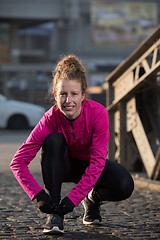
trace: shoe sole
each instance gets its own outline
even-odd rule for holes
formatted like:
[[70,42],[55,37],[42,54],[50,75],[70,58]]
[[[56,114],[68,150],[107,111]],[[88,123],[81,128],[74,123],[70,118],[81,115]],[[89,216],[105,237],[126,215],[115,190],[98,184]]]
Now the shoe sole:
[[52,229],[48,230],[49,229],[44,229],[43,232],[45,234],[52,234],[59,235],[64,234],[64,230],[59,229],[57,226],[54,226]]
[[97,219],[93,220],[95,221],[90,222],[86,221],[83,219],[83,224],[88,225],[101,225],[103,223],[101,222]]

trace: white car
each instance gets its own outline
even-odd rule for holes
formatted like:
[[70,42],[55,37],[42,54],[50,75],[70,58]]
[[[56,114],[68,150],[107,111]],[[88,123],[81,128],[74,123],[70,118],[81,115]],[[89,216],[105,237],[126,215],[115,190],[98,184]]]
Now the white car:
[[0,94],[0,128],[17,129],[25,129],[32,128],[36,125],[43,115],[45,111],[45,110],[43,107],[33,104],[15,100],[10,100],[8,99],[4,96]]

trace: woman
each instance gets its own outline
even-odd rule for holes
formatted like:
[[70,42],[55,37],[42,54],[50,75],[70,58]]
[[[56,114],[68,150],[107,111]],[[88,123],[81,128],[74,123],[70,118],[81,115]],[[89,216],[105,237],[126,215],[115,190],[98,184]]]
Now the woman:
[[[107,147],[109,139],[109,128],[108,115],[105,107],[100,104],[85,98],[87,86],[85,68],[76,56],[70,55],[64,57],[57,65],[54,72],[53,79],[53,92],[56,100],[56,104],[48,110],[23,144],[16,153],[10,165],[15,176],[23,188],[32,200],[37,199],[39,209],[43,212],[48,214],[46,223],[43,232],[49,234],[64,233],[63,223],[64,215],[70,212],[82,201],[85,213],[83,219],[83,224],[100,224],[102,220],[100,213],[100,205],[102,201],[119,201],[128,198],[132,193],[134,186],[133,181],[129,173],[121,166],[115,162],[106,159],[107,155]],[[42,145],[42,161],[41,161],[43,181],[45,186],[45,190],[38,184],[28,170],[28,165],[34,158]],[[63,182],[73,182],[77,184],[64,199],[60,200],[61,190],[61,186]]]

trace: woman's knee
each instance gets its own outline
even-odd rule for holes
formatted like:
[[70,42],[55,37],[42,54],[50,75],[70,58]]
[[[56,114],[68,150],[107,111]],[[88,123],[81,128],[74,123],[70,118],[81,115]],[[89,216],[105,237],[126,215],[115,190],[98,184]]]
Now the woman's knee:
[[126,199],[130,197],[131,196],[134,189],[134,183],[132,179],[130,179],[128,183],[128,181],[120,181],[122,182],[115,184],[117,185],[111,185],[113,184],[106,186],[95,186],[93,193],[94,193],[94,198],[100,201],[121,201]]
[[134,189],[134,182],[129,172],[119,164],[118,164],[115,162],[108,160],[107,159],[106,165],[103,172],[96,185],[95,184],[95,189],[99,195],[102,200],[103,201],[107,200],[108,201],[119,201],[124,200],[130,197]]
[[134,182],[130,174],[129,173],[128,178],[124,179],[121,183],[119,187],[119,192],[122,194],[120,194],[122,199],[120,200],[124,200],[128,198],[132,195],[134,188]]
[[113,163],[112,161],[112,173],[114,177],[113,184],[117,185],[119,193],[120,197],[121,195],[122,200],[126,199],[130,197],[134,189],[134,182],[132,177],[130,173],[121,165],[115,162]]

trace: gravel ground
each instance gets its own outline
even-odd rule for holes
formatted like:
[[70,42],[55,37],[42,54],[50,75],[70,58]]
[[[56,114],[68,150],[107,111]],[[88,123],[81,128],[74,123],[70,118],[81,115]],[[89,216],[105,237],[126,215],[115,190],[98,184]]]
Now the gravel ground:
[[[0,175],[0,181],[1,185],[0,190],[0,209],[1,213],[0,218],[0,222],[1,226],[0,231],[0,239],[23,239],[27,240],[34,239],[66,239],[73,240],[80,239],[117,240],[122,239],[135,240],[133,239],[145,240],[160,239],[160,193],[146,188],[144,189],[136,187],[132,196],[127,200],[120,202],[109,202],[101,206],[101,210],[103,221],[103,225],[95,227],[83,225],[82,220],[84,211],[81,203],[73,212],[65,216],[64,224],[65,226],[65,234],[61,236],[48,236],[42,234],[43,226],[46,220],[46,215],[40,212],[35,201],[31,201],[17,182],[11,172],[2,172]],[[64,196],[72,189],[73,184],[63,184],[62,196]],[[33,174],[35,178],[42,187],[43,185],[40,173],[37,172]]]

